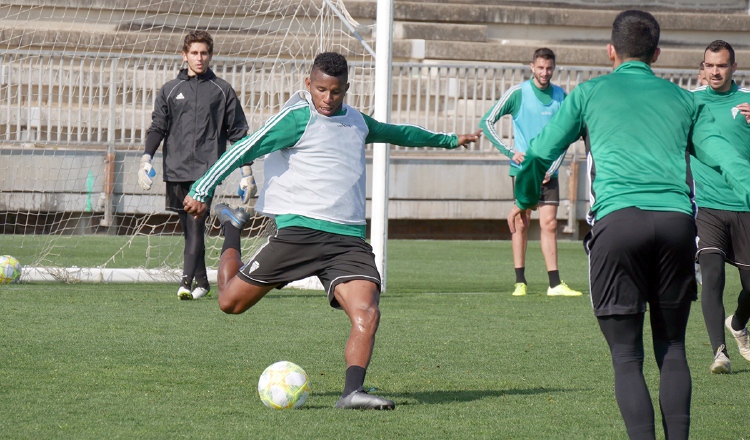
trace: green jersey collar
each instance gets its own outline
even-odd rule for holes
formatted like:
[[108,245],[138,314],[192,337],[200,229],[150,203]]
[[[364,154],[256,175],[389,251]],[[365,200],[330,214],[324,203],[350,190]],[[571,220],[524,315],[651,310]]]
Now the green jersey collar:
[[645,73],[653,75],[654,74],[651,68],[648,64],[641,61],[631,60],[624,62],[614,69],[613,73]]
[[706,92],[708,95],[721,96],[726,96],[734,94],[739,88],[739,87],[735,82],[733,79],[729,90],[725,92],[718,92],[713,89],[709,86],[707,84],[706,88]]

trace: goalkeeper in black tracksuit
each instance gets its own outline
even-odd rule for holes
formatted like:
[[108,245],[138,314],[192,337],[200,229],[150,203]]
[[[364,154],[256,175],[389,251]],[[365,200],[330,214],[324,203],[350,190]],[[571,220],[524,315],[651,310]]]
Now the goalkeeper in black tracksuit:
[[[204,31],[193,31],[185,36],[182,53],[183,59],[187,64],[187,68],[180,71],[177,77],[164,85],[155,100],[152,122],[148,131],[138,176],[139,185],[146,190],[152,187],[154,174],[151,163],[154,154],[163,140],[163,178],[166,183],[166,209],[177,213],[183,230],[185,241],[183,274],[178,293],[179,299],[196,299],[207,295],[210,291],[205,261],[205,246],[204,235],[206,215],[196,218],[185,213],[182,201],[188,193],[192,184],[208,170],[226,150],[228,142],[235,142],[246,136],[248,125],[241,104],[230,84],[216,76],[209,66],[213,51],[213,40],[209,33]],[[249,164],[243,167],[243,183],[250,187],[245,194],[252,196],[254,184]]]

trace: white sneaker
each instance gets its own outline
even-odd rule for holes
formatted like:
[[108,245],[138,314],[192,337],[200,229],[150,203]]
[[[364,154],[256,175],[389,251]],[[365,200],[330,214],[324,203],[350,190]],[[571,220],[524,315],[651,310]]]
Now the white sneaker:
[[711,373],[718,374],[728,374],[732,372],[729,358],[724,353],[725,345],[722,344],[717,350],[715,357],[715,359],[710,368]]
[[177,295],[180,300],[192,300],[193,296],[190,290],[184,286],[180,286],[178,290]]
[[740,353],[746,360],[750,361],[750,336],[746,327],[738,331],[733,329],[731,325],[733,315],[730,315],[725,321],[725,325],[734,337],[738,345]]
[[191,293],[193,299],[198,299],[203,297],[209,294],[210,292],[210,288],[196,287]]

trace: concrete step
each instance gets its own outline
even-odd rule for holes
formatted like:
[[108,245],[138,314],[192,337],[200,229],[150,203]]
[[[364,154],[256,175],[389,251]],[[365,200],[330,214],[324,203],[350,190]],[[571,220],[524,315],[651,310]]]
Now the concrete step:
[[[633,2],[620,0],[557,0],[553,1],[543,0],[504,1],[500,0],[406,0],[411,3],[446,4],[460,4],[517,6],[550,7],[558,7],[588,9],[618,9],[623,10],[638,7],[653,11],[674,11],[678,12],[695,11],[746,13],[748,4],[746,0],[716,0],[708,3],[702,0],[678,0],[654,2],[647,5],[634,5]],[[396,4],[404,2],[401,0],[395,0]]]
[[477,42],[487,42],[487,25],[481,25],[453,24],[431,23],[394,22],[394,39],[418,39],[431,40],[454,41]]
[[[400,40],[393,43],[393,60],[423,61],[427,60],[465,62],[500,63],[515,63],[528,64],[533,51],[538,47],[547,46],[555,52],[558,65],[583,66],[611,66],[606,51],[606,43],[602,42],[598,44],[568,43],[545,41],[518,40],[480,43],[470,42],[412,40]],[[657,68],[696,69],[702,59],[705,46],[697,47],[662,47],[661,55],[653,67]],[[750,49],[735,49],[740,70],[745,69],[750,65]]]
[[[469,61],[512,63],[528,63],[533,49],[544,46],[552,48],[558,56],[558,64],[594,66],[610,66],[605,49],[610,37],[612,21],[619,11],[615,10],[538,7],[524,5],[477,2],[396,1],[394,8],[394,28],[411,29],[412,24],[429,23],[429,31],[419,33],[415,27],[411,33],[394,34],[394,59],[419,61],[428,60]],[[654,67],[673,68],[692,68],[700,62],[706,45],[717,38],[728,40],[735,48],[741,69],[743,59],[750,60],[750,17],[745,13],[691,13],[668,11],[659,11],[654,13],[660,23],[662,33],[661,40],[662,56]],[[372,24],[376,13],[376,0],[348,0],[345,5],[350,14],[362,24]],[[486,26],[486,41],[449,38],[452,27],[458,25]],[[708,29],[705,24],[711,22]]]

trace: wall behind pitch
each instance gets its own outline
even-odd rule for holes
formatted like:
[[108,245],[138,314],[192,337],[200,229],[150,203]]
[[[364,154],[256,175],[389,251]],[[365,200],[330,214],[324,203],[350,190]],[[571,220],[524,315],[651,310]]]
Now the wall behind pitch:
[[[635,4],[631,1],[615,0],[564,0],[546,1],[540,0],[510,1],[484,0],[408,0],[409,2],[424,3],[465,4],[475,4],[498,5],[504,4],[537,7],[551,7],[549,6],[607,9],[626,9],[639,8],[653,10],[659,9],[683,12],[695,12],[706,11],[717,12],[721,11],[734,12],[748,10],[748,0],[716,0],[708,2],[703,0],[643,0]],[[394,0],[398,3],[405,0]]]

